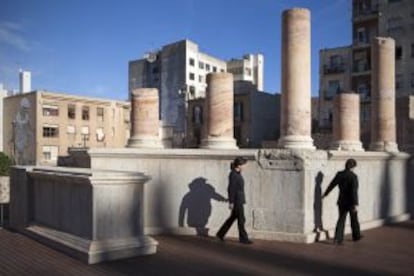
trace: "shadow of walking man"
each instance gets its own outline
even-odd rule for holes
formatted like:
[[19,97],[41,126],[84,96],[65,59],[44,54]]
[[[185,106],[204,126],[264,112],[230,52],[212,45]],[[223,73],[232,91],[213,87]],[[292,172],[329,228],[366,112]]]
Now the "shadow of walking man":
[[196,229],[196,235],[208,237],[208,228],[206,228],[207,223],[212,211],[211,200],[213,199],[219,201],[227,201],[227,199],[215,191],[214,187],[207,183],[206,179],[202,177],[195,178],[188,186],[190,190],[183,198],[180,206],[179,213],[179,226],[184,228],[184,220],[186,212],[187,214],[187,225]]
[[329,239],[329,232],[323,228],[322,214],[323,210],[322,197],[322,184],[324,176],[324,175],[320,170],[315,178],[314,203],[314,228],[313,232],[316,233],[315,239],[315,243],[316,242],[320,240],[321,233],[324,233],[326,235],[326,239]]

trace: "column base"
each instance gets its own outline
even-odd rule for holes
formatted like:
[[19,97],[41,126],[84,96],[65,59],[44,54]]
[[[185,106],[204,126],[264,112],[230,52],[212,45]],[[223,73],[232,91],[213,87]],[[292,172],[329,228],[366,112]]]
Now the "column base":
[[331,150],[344,151],[364,151],[362,144],[360,141],[354,141],[340,140],[332,143],[330,147]]
[[376,151],[393,152],[399,152],[397,143],[393,142],[382,141],[378,141],[370,144],[370,148],[369,146],[370,151]]
[[215,138],[210,137],[201,141],[201,148],[210,149],[238,149],[236,141],[234,138],[229,138],[225,137]]
[[128,140],[128,142],[127,147],[132,148],[164,148],[164,144],[162,140],[160,138],[156,137],[146,137],[142,136],[144,137],[133,137]]
[[285,136],[280,138],[278,142],[278,146],[282,148],[291,149],[306,149],[315,150],[316,148],[313,143],[313,139],[309,136],[289,135],[291,136]]

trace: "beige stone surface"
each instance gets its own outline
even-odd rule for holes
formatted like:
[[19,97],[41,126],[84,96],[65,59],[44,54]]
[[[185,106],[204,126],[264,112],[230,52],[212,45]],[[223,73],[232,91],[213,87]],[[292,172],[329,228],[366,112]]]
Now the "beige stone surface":
[[234,127],[233,114],[234,102],[233,79],[233,75],[230,73],[211,73],[207,75],[206,111],[209,116],[205,116],[207,119],[207,136],[203,141],[203,147],[210,148],[236,148],[236,143],[234,137]]
[[372,51],[371,55],[372,71],[371,88],[372,86],[371,105],[371,140],[370,149],[376,151],[398,151],[396,140],[395,91],[395,41],[391,38],[377,37],[372,40]]
[[311,67],[310,43],[311,41],[310,18],[310,11],[302,8],[294,8],[283,12],[282,19],[282,77],[281,132],[280,146],[287,148],[314,148],[311,136]]
[[360,141],[360,99],[359,94],[351,93],[340,93],[342,94],[337,94],[334,100],[333,127],[334,141],[331,147],[333,149],[340,150],[344,150],[357,151],[362,150],[362,144]]

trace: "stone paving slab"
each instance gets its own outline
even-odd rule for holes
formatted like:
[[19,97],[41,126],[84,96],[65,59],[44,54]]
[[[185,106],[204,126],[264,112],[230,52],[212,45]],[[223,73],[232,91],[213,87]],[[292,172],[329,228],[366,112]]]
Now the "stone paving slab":
[[335,246],[329,241],[324,241],[312,244],[298,244],[283,242],[256,240],[253,245],[243,245],[232,239],[222,242],[212,238],[204,238],[193,236],[154,236],[159,241],[158,254],[150,256],[138,257],[92,265],[88,265],[49,248],[23,235],[4,229],[0,229],[0,275],[125,275],[353,275],[414,275],[414,220],[374,229],[364,232],[365,238],[355,244],[348,235],[343,246]]

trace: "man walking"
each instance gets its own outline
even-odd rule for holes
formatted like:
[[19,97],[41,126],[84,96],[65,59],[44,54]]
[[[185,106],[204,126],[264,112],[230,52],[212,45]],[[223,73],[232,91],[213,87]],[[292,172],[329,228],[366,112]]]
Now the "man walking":
[[331,182],[323,195],[323,198],[327,196],[332,190],[334,188],[338,185],[339,189],[339,196],[337,201],[339,212],[339,217],[336,226],[334,242],[340,246],[343,242],[344,230],[346,217],[349,212],[350,216],[353,241],[357,241],[361,239],[360,228],[357,212],[358,200],[358,179],[357,175],[352,170],[357,166],[357,162],[353,159],[348,159],[345,164],[345,170],[338,172],[334,178]]

